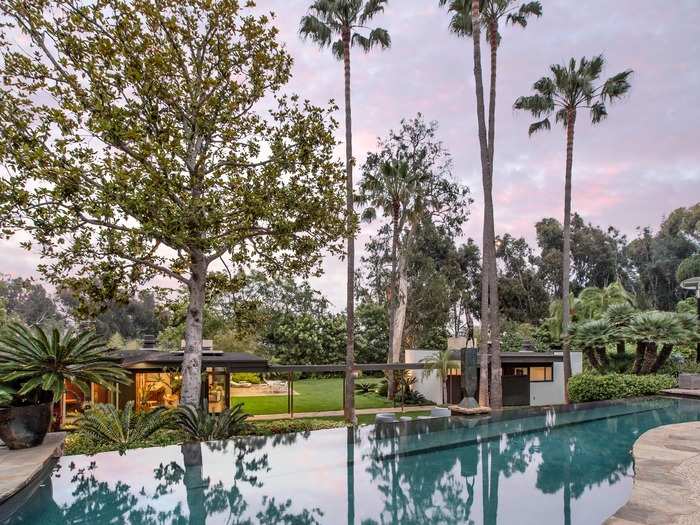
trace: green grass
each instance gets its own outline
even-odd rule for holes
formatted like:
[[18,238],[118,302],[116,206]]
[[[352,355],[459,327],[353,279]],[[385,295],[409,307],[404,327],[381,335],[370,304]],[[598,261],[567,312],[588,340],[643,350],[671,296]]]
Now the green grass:
[[[294,413],[342,410],[342,392],[343,378],[324,378],[322,379],[307,379],[294,381]],[[232,404],[243,403],[245,412],[253,415],[274,414],[288,413],[286,394],[280,396],[261,396],[232,398]],[[393,406],[392,402],[374,393],[362,394],[355,392],[355,408],[380,408]],[[365,383],[378,382],[379,378],[363,378],[358,381]]]

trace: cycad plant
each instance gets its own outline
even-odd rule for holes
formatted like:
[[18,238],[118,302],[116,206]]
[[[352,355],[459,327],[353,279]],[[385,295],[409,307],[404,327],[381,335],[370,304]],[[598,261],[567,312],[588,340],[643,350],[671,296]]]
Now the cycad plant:
[[605,319],[594,319],[573,324],[569,335],[571,342],[571,346],[576,349],[580,349],[586,356],[593,368],[600,372],[604,372],[609,368],[610,362],[607,353],[606,346],[613,340],[615,332],[611,324]]
[[204,407],[196,408],[189,405],[181,405],[174,411],[173,419],[174,427],[185,433],[190,441],[202,441],[225,440],[239,433],[244,426],[245,420],[250,416],[243,411],[243,404],[241,403],[229,409],[225,410],[219,414],[211,414]]
[[65,384],[68,380],[84,393],[89,392],[90,383],[95,383],[112,389],[115,383],[127,383],[129,379],[125,371],[114,361],[105,356],[106,349],[103,340],[93,332],[77,332],[70,330],[62,333],[56,328],[48,333],[40,327],[30,329],[19,323],[9,323],[0,336],[0,382],[18,385],[14,395],[20,402],[37,403],[49,400],[56,402],[60,400],[65,391]]
[[128,449],[143,446],[148,438],[158,431],[168,426],[170,414],[165,408],[159,407],[147,412],[135,413],[133,401],[129,401],[121,411],[112,405],[100,404],[87,410],[76,421],[78,432],[93,441],[96,445],[118,450],[122,453]]
[[[644,311],[634,315],[626,330],[627,337],[637,342],[637,351],[632,371],[637,374],[655,373],[666,362],[672,351],[674,346],[687,340],[689,336],[677,314],[671,312],[653,311]],[[662,351],[657,351],[660,346]]]
[[616,350],[618,355],[624,355],[626,352],[625,335],[625,331],[636,311],[632,305],[626,302],[622,302],[609,305],[603,316],[610,324],[613,328],[613,338],[616,345]]
[[[631,70],[622,71],[599,84],[599,79],[605,63],[603,54],[590,59],[582,58],[577,62],[573,57],[568,64],[550,66],[552,75],[543,77],[533,84],[534,95],[519,97],[514,104],[514,109],[528,111],[538,120],[529,126],[529,136],[540,130],[548,130],[552,127],[550,119],[553,115],[556,123],[561,123],[566,130],[566,156],[564,218],[562,261],[562,332],[566,336],[571,320],[570,316],[569,293],[571,235],[571,191],[574,133],[578,110],[589,110],[592,124],[600,123],[607,115],[606,104],[620,98],[629,91]],[[567,339],[563,338],[564,364],[565,396],[568,403],[568,381],[571,375],[571,361]]]
[[[391,40],[387,30],[380,28],[368,29],[367,25],[372,18],[383,11],[387,0],[316,0],[309,8],[309,13],[302,18],[299,31],[302,37],[310,39],[322,48],[330,47],[335,57],[343,61],[344,67],[345,101],[346,207],[348,226],[347,249],[346,332],[346,359],[345,392],[353,392],[354,338],[354,280],[355,276],[354,263],[354,242],[355,230],[353,192],[353,166],[351,100],[351,47],[358,47],[365,53],[376,47],[384,49],[390,46]],[[348,395],[345,400],[344,412],[347,421],[354,422],[355,418],[353,400],[353,395]]]
[[441,387],[442,402],[444,405],[446,401],[447,381],[449,377],[449,372],[460,367],[460,361],[454,359],[451,350],[440,350],[435,352],[430,356],[420,361],[426,364],[424,371],[424,377],[430,377],[435,373],[441,381]]

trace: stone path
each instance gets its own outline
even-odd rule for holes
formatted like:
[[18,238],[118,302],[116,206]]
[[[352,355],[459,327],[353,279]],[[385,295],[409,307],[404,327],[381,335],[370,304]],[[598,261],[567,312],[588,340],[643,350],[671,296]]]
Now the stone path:
[[689,398],[700,399],[700,389],[690,389],[674,388],[672,389],[662,390],[661,394],[668,397],[678,397]]
[[[343,410],[337,410],[335,411],[307,412],[293,414],[295,418],[307,418],[344,416]],[[355,409],[356,415],[384,413],[401,413],[401,407],[386,407],[382,408]],[[249,420],[254,421],[268,420],[287,419],[291,418],[290,414],[286,413],[278,414],[256,415],[249,418]],[[430,411],[434,405],[426,406],[405,406],[403,412],[417,412]]]
[[0,449],[0,504],[29,484],[36,475],[54,458],[62,455],[65,432],[48,433],[43,443],[36,447],[19,450],[9,450],[3,445]]
[[636,442],[633,449],[635,464],[634,487],[629,501],[604,523],[608,525],[696,525],[700,523],[700,421],[663,426],[647,431]]

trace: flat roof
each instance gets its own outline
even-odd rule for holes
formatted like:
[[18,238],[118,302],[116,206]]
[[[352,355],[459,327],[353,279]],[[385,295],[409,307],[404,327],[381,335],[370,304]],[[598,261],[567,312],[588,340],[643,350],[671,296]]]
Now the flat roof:
[[[184,353],[163,351],[152,349],[142,349],[140,350],[121,350],[110,353],[109,357],[118,360],[123,367],[130,370],[149,369],[173,367],[181,367]],[[240,352],[203,352],[202,357],[202,366],[223,367],[234,370],[236,369],[250,371],[264,371],[268,369],[268,363],[266,359],[252,354]]]

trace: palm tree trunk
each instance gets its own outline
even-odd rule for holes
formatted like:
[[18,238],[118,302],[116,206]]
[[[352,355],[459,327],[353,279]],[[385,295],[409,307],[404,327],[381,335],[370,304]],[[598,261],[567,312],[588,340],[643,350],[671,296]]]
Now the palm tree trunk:
[[[489,405],[488,364],[488,348],[489,330],[493,337],[493,331],[490,325],[491,317],[489,313],[489,292],[491,280],[490,273],[492,253],[495,252],[491,236],[492,228],[489,228],[489,204],[491,188],[491,179],[485,115],[480,40],[480,23],[479,0],[472,0],[471,7],[474,71],[477,106],[478,135],[479,139],[482,174],[482,182],[484,190],[484,216],[482,272],[481,325],[480,348],[481,355],[479,401],[482,406]],[[491,200],[491,220],[493,220],[492,204]]]
[[607,352],[605,347],[597,347],[595,350],[598,360],[601,365],[601,368],[605,368],[609,367],[610,362],[608,357]]
[[[400,232],[399,231],[399,210],[397,206],[394,206],[392,220],[392,246],[391,261],[392,265],[391,276],[389,304],[389,347],[386,361],[390,364],[394,362],[394,355],[393,351],[394,345],[394,330],[399,286],[397,269]],[[388,399],[394,399],[396,390],[393,371],[390,371],[387,375],[388,387],[387,395]]]
[[597,371],[601,371],[602,367],[595,352],[592,348],[585,348],[584,353],[592,367]]
[[489,23],[489,34],[491,57],[489,108],[489,124],[488,131],[489,183],[484,192],[485,208],[485,213],[487,217],[489,244],[489,298],[491,341],[491,368],[490,403],[492,408],[497,409],[502,408],[502,372],[500,350],[500,330],[499,307],[495,245],[495,223],[492,191],[493,185],[493,171],[494,155],[496,91],[497,68],[497,24],[494,20]]
[[638,341],[636,347],[634,364],[633,365],[633,370],[632,370],[634,374],[640,374],[641,372],[643,362],[645,354],[646,345],[643,341]]
[[182,375],[181,404],[198,407],[200,403],[202,381],[201,376],[202,343],[203,325],[203,318],[205,303],[205,293],[207,266],[205,257],[200,252],[191,256],[190,281],[188,285],[189,299],[185,322],[185,346],[182,364]]
[[618,355],[624,355],[626,352],[626,345],[624,340],[621,340],[616,343],[616,350]]
[[663,344],[662,348],[650,370],[651,373],[655,373],[665,364],[672,352],[673,348],[673,344]]
[[351,102],[351,89],[350,82],[351,78],[350,57],[350,28],[346,26],[342,31],[344,68],[345,100],[346,161],[346,207],[348,231],[347,247],[346,334],[346,357],[345,378],[344,415],[347,422],[355,424],[356,420],[354,408],[354,378],[353,374],[354,362],[354,233],[353,174],[352,133]]
[[647,342],[645,346],[644,360],[643,361],[641,371],[642,374],[646,374],[651,373],[653,367],[658,358],[657,353],[657,346],[655,342]]
[[569,284],[570,262],[571,212],[571,188],[574,134],[576,110],[569,110],[567,117],[566,169],[565,178],[564,228],[563,233],[562,268],[562,338],[565,402],[569,403],[568,386],[568,381],[571,376],[571,366],[570,347],[567,335],[570,323]]

